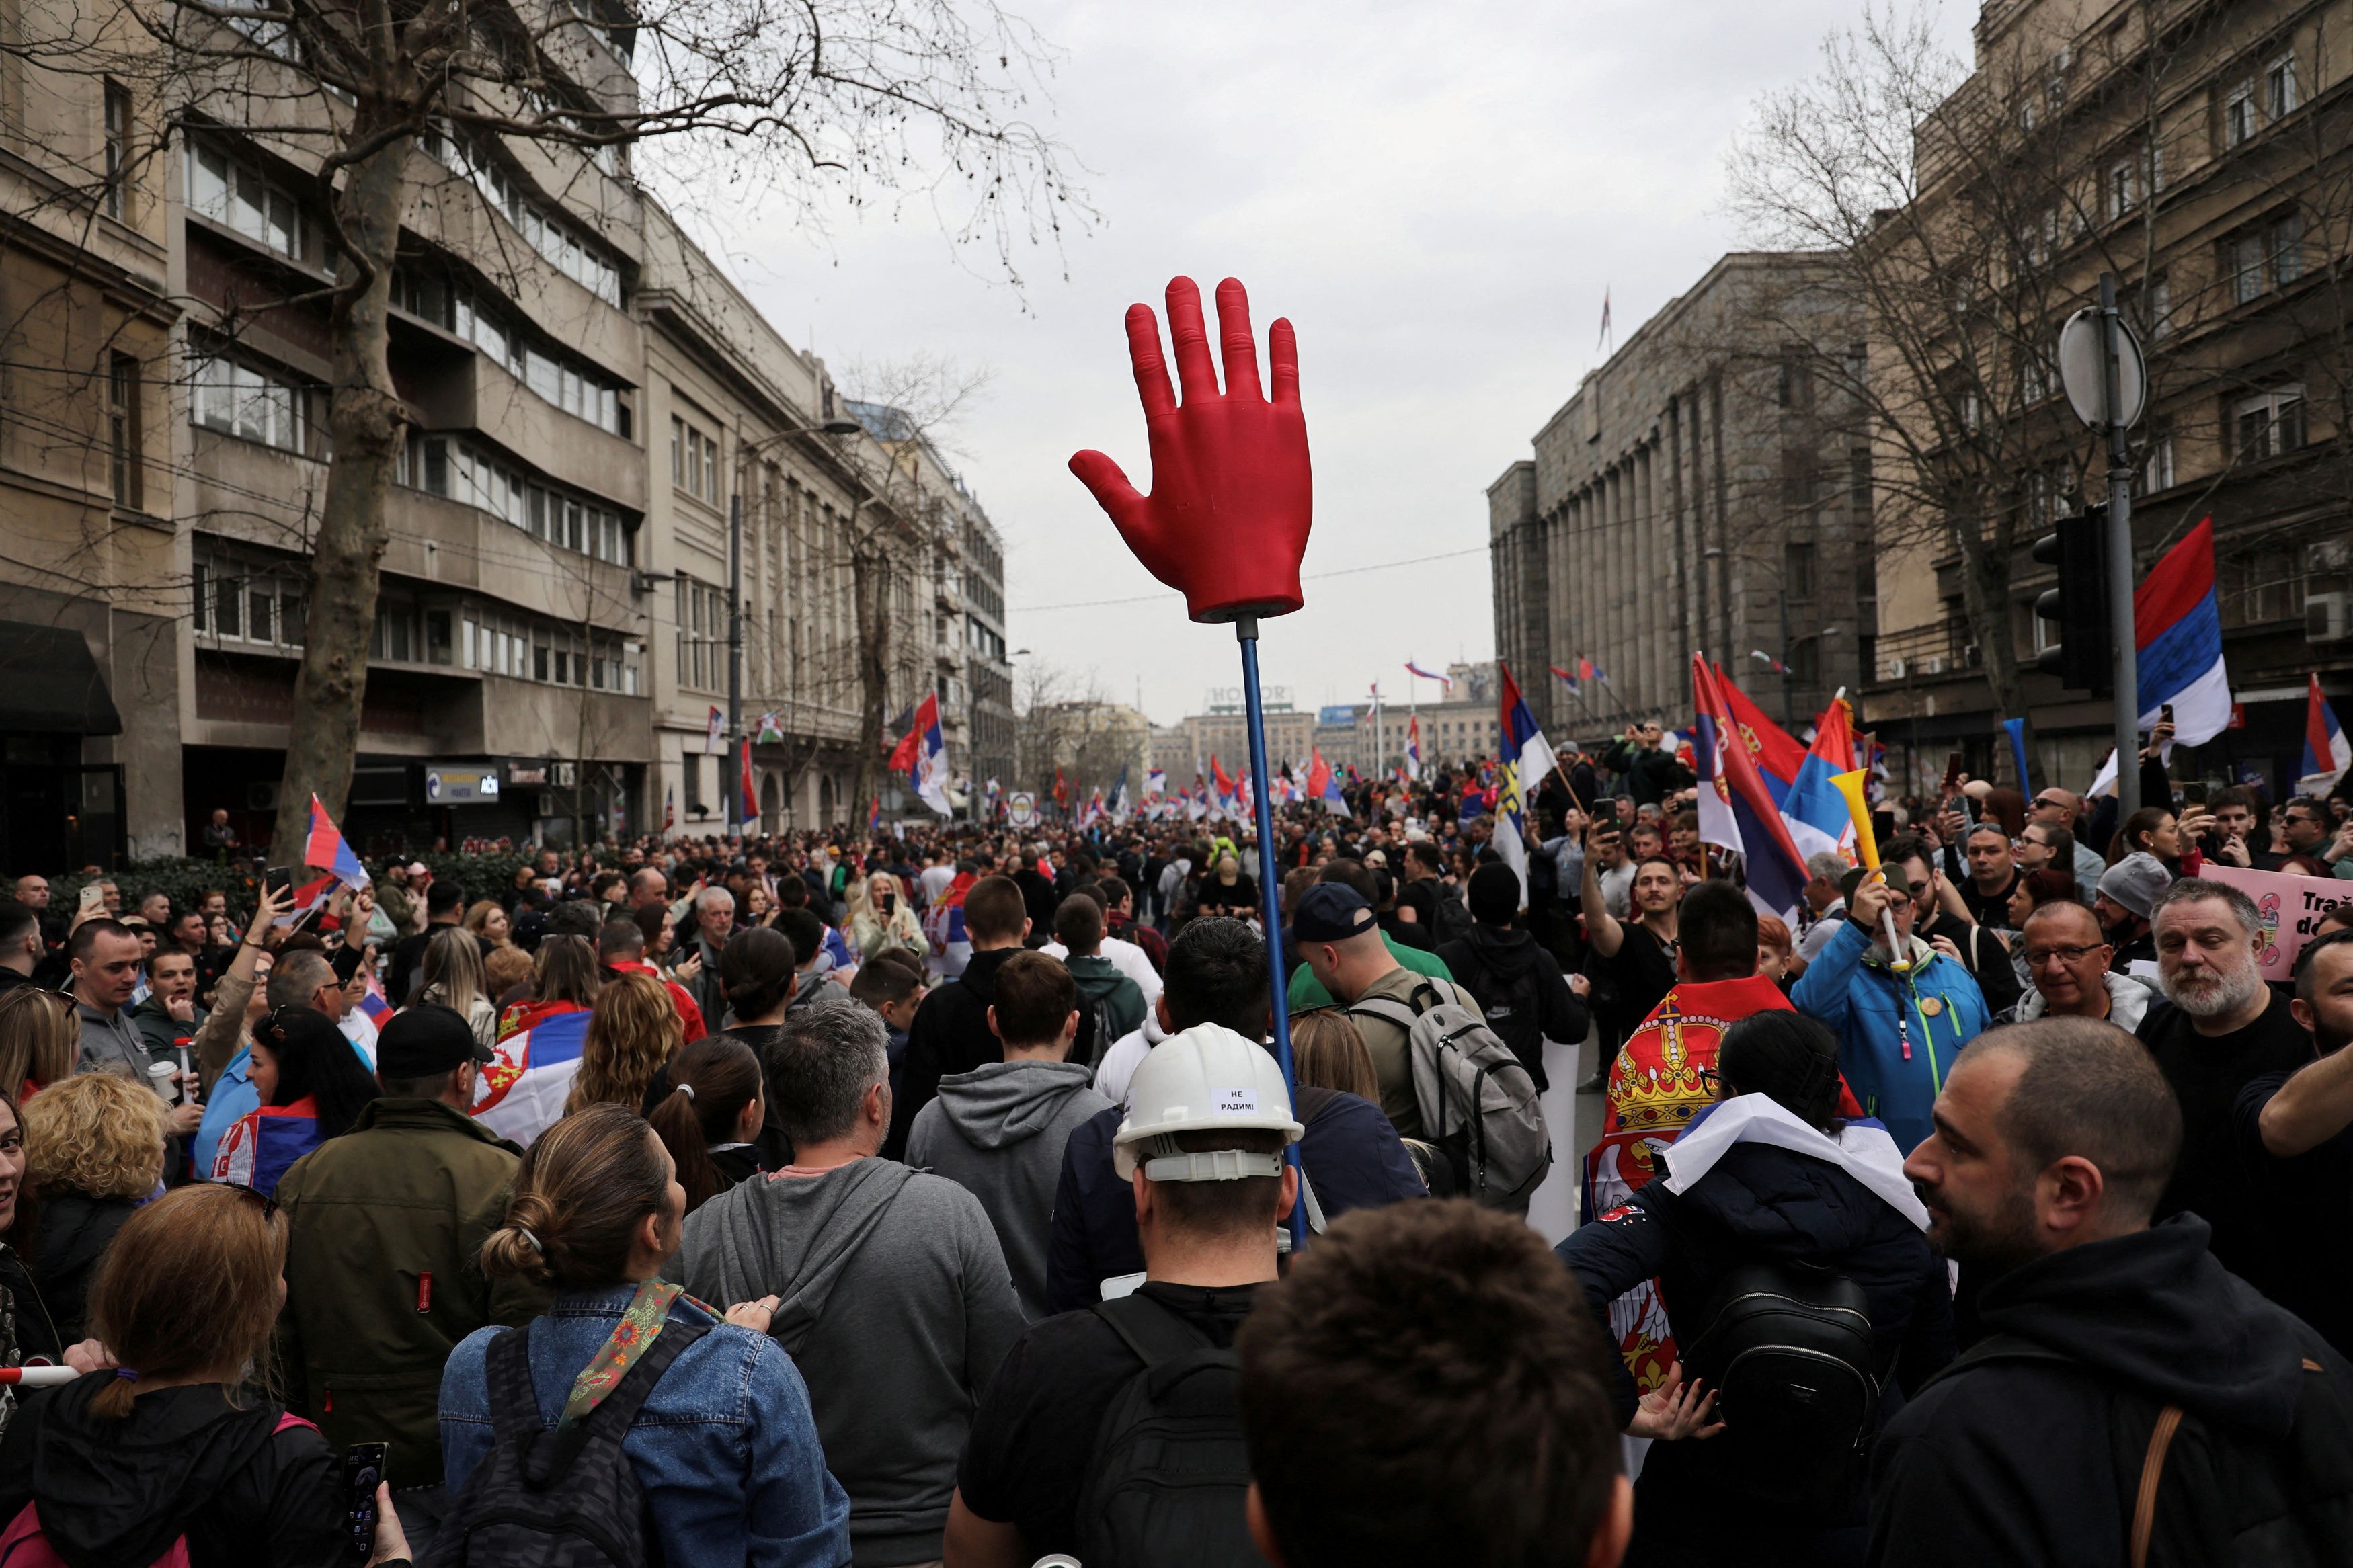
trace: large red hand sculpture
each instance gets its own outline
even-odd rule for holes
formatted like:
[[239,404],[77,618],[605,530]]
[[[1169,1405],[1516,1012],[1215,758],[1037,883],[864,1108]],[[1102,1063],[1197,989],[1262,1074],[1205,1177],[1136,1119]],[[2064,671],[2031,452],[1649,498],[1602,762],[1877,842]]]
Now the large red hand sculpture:
[[1246,292],[1238,279],[1227,279],[1217,289],[1226,385],[1220,394],[1208,347],[1198,290],[1191,279],[1178,277],[1166,289],[1166,302],[1183,403],[1179,405],[1170,388],[1155,315],[1145,304],[1132,305],[1124,317],[1132,362],[1145,416],[1154,489],[1140,495],[1112,458],[1092,448],[1074,455],[1069,466],[1113,520],[1132,551],[1156,578],[1186,594],[1190,618],[1206,623],[1283,615],[1303,606],[1298,571],[1312,523],[1312,489],[1293,331],[1288,320],[1276,320],[1269,334],[1272,401],[1262,394]]

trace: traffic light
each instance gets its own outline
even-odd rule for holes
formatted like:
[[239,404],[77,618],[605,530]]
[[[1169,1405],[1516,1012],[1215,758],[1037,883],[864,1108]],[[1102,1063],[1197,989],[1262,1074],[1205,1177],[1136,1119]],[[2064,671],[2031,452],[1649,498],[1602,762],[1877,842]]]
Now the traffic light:
[[2031,550],[2033,560],[2057,568],[2057,585],[2037,597],[2035,615],[2058,623],[2058,641],[2040,653],[2036,663],[2043,670],[2059,675],[2064,687],[2088,690],[2095,699],[2113,696],[2112,642],[2106,544],[2107,507],[2103,502],[2074,517],[2057,520],[2056,531],[2038,539]]

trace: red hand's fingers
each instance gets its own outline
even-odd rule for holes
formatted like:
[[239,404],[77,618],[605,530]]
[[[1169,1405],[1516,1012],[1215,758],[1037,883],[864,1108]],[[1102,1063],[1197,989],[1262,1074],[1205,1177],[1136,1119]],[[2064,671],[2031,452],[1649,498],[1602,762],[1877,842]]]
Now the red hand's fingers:
[[1246,394],[1254,398],[1261,395],[1260,378],[1246,289],[1239,280],[1229,277],[1218,285],[1217,297],[1226,393],[1229,396]]
[[1271,403],[1296,405],[1299,402],[1297,352],[1293,328],[1287,318],[1278,318],[1271,328],[1269,343]]
[[1070,470],[1088,488],[1098,503],[1124,532],[1145,512],[1145,499],[1137,491],[1116,463],[1103,452],[1091,449],[1076,453],[1069,462]]
[[1219,391],[1198,288],[1189,278],[1179,277],[1171,280],[1166,294],[1171,342],[1183,401],[1188,405],[1198,400],[1217,397]]
[[1157,321],[1148,306],[1139,303],[1130,306],[1124,319],[1130,349],[1132,364],[1146,421],[1172,413],[1176,405],[1161,352]]

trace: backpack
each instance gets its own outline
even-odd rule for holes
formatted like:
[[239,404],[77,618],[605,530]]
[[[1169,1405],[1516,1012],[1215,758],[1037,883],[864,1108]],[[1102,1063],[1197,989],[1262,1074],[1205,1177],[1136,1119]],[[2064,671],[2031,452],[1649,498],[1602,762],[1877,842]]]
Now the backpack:
[[1987,1362],[2031,1362],[2068,1367],[2108,1393],[2111,1454],[2121,1518],[2127,1521],[2129,1568],[2186,1568],[2262,1563],[2267,1568],[2301,1568],[2353,1562],[2353,1401],[2322,1363],[2305,1354],[2303,1391],[2290,1434],[2268,1443],[2210,1426],[2147,1392],[2099,1373],[2069,1355],[2023,1337],[1997,1331],[1978,1341],[1925,1383],[1922,1389]]
[[1252,1477],[1238,1405],[1238,1353],[1214,1346],[1192,1324],[1150,1297],[1134,1295],[1093,1304],[1092,1310],[1145,1364],[1113,1396],[1101,1426],[1076,1512],[1079,1561],[1109,1568],[1264,1568],[1247,1530],[1244,1503]]
[[456,1568],[471,1563],[508,1568],[641,1568],[660,1559],[651,1542],[644,1491],[621,1443],[651,1389],[676,1357],[708,1331],[709,1325],[669,1321],[642,1357],[585,1419],[560,1433],[543,1426],[528,1363],[528,1326],[501,1333],[490,1346],[485,1360],[495,1440],[490,1458],[470,1476],[424,1555],[419,1568]]
[[1534,1080],[1511,1048],[1450,990],[1442,997],[1432,982],[1425,978],[1414,992],[1412,1006],[1387,997],[1367,997],[1348,1009],[1352,1016],[1376,1016],[1406,1028],[1413,1086],[1424,1138],[1441,1151],[1454,1176],[1454,1191],[1486,1206],[1523,1214],[1553,1162],[1547,1127]]
[[1744,1474],[1786,1510],[1810,1515],[1834,1509],[1861,1487],[1869,1447],[1876,1433],[1882,1372],[1864,1292],[1854,1281],[1831,1270],[1788,1260],[1745,1264],[1728,1272],[1699,1331],[1682,1352],[1690,1372],[1718,1392],[1717,1414],[1728,1424],[1722,1440],[1735,1439],[1745,1451]]
[[1499,984],[1470,943],[1451,944],[1440,956],[1458,981],[1470,990],[1490,1026],[1528,1071],[1539,1092],[1548,1087],[1542,1070],[1542,1027],[1543,996],[1538,968],[1530,965],[1508,984]]
[[[66,1568],[65,1561],[49,1543],[39,1522],[37,1503],[29,1500],[0,1533],[0,1568]],[[161,1556],[155,1559],[150,1568],[189,1568],[190,1558],[185,1535],[176,1537]],[[270,1436],[293,1428],[318,1429],[313,1423],[290,1414],[280,1414]]]
[[1460,889],[1449,888],[1441,881],[1436,886],[1434,900],[1434,920],[1437,942],[1468,941],[1476,927]]

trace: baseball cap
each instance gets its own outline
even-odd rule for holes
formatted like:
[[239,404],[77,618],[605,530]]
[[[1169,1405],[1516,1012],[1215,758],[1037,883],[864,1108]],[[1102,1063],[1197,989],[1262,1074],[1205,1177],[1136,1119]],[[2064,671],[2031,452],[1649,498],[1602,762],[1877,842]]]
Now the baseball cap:
[[2159,859],[2146,852],[2136,851],[2107,869],[2099,879],[2096,891],[2141,919],[2148,919],[2155,901],[2175,879]]
[[395,1080],[427,1078],[450,1071],[468,1060],[485,1065],[496,1059],[491,1052],[480,1045],[468,1021],[451,1008],[436,1005],[423,1005],[401,1011],[384,1026],[377,1042],[377,1069],[383,1078]]
[[1339,883],[1318,883],[1301,895],[1293,915],[1293,933],[1302,942],[1325,942],[1345,941],[1375,928],[1375,918],[1367,902],[1353,889]]

